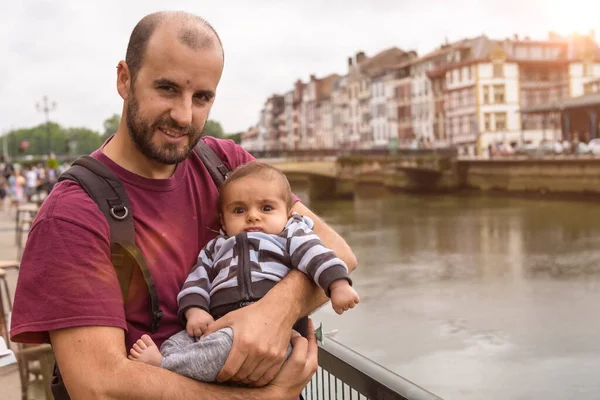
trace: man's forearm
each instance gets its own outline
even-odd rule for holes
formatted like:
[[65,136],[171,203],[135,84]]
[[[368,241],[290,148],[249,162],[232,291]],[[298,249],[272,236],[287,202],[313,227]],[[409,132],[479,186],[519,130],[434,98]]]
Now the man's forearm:
[[115,374],[115,378],[112,385],[108,385],[107,390],[101,398],[118,399],[192,399],[196,398],[201,399],[268,399],[272,398],[266,389],[243,388],[198,382],[161,368],[137,362],[126,360]]
[[265,295],[264,299],[274,306],[280,306],[284,309],[283,313],[286,317],[288,324],[292,325],[300,318],[310,314],[329,300],[322,289],[313,283],[307,275],[297,270],[292,270],[287,274],[283,280],[276,285]]
[[121,329],[112,327],[91,326],[89,327],[69,328],[50,332],[54,353],[67,389],[73,400],[104,399],[188,399],[192,398],[209,399],[251,399],[276,398],[269,389],[235,388],[197,382],[161,368],[130,360],[125,357],[124,334]]

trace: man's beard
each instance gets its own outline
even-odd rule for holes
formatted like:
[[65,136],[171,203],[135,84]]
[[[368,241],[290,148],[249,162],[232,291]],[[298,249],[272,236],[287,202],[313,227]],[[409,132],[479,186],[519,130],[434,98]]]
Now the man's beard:
[[[131,92],[128,101],[126,113],[126,122],[130,136],[140,151],[148,158],[159,163],[170,165],[177,164],[185,160],[201,138],[204,128],[199,132],[197,128],[191,125],[185,128],[180,126],[171,118],[167,116],[157,120],[150,124],[142,119],[139,114],[139,105],[133,92]],[[180,150],[177,144],[171,144],[167,143],[159,147],[152,143],[153,134],[160,128],[172,129],[187,135],[189,144]]]

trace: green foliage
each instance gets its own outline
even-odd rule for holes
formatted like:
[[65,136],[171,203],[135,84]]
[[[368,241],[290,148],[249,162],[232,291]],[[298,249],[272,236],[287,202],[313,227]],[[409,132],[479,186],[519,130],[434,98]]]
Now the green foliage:
[[[8,153],[11,157],[31,155],[45,155],[49,153],[50,149],[57,155],[64,155],[68,153],[67,144],[67,140],[71,141],[77,145],[75,152],[77,154],[87,154],[98,148],[102,143],[102,138],[98,133],[87,128],[64,128],[52,122],[47,125],[43,124],[30,128],[23,128],[11,131],[6,135]],[[29,142],[29,147],[20,153],[19,147],[23,141]]]
[[[11,158],[27,156],[40,156],[49,154],[51,149],[56,156],[89,154],[101,146],[106,139],[117,131],[120,121],[120,115],[115,114],[103,122],[104,134],[84,127],[63,127],[56,123],[42,124],[29,128],[21,128],[8,132],[6,136],[8,153]],[[208,120],[205,127],[205,134],[213,137],[232,139],[238,143],[242,133],[226,136],[220,123],[216,121]],[[24,150],[19,151],[20,144],[26,140],[30,145]]]
[[205,125],[204,131],[204,135],[208,136],[212,136],[218,138],[222,138],[225,136],[224,131],[220,123],[216,121],[212,120],[208,120]]
[[236,132],[238,133],[228,134],[227,133],[226,138],[229,139],[233,140],[236,144],[241,144],[241,137],[244,132]]
[[102,140],[105,141],[109,137],[115,133],[117,132],[120,122],[120,115],[116,114],[112,114],[114,115],[106,119],[103,123],[104,132],[102,136]]
[[48,168],[53,169],[57,168],[59,166],[59,162],[55,158],[51,158],[49,159],[48,159],[46,164]]

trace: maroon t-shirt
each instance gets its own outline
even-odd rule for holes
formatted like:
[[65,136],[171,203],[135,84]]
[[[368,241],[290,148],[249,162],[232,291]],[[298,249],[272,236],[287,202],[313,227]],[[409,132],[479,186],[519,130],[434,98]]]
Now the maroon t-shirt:
[[[155,282],[163,315],[159,331],[155,334],[150,333],[149,297],[146,285],[138,268],[134,268],[127,306],[127,321],[124,314],[123,303],[115,271],[111,263],[109,243],[109,226],[104,216],[90,197],[75,182],[65,181],[58,183],[43,204],[29,234],[19,274],[12,318],[11,336],[13,341],[38,343],[49,341],[48,331],[69,327],[97,325],[119,327],[126,330],[126,344],[128,349],[145,333],[150,334],[159,347],[164,340],[182,329],[177,317],[178,308],[176,298],[202,247],[215,236],[219,228],[217,213],[218,190],[204,165],[195,153],[178,165],[173,176],[167,179],[148,179],[125,170],[98,150],[91,155],[107,165],[123,181],[132,207],[137,245],[144,255]],[[245,150],[229,141],[206,137],[205,142],[211,146],[228,167],[232,169],[253,159]]]

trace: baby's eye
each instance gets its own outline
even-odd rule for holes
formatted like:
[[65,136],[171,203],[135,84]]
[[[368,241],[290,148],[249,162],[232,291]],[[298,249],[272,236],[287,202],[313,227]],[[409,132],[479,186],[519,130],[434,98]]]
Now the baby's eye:
[[270,205],[266,205],[264,206],[263,207],[263,211],[268,212],[273,210],[274,208]]
[[243,208],[239,207],[235,208],[233,210],[234,215],[235,214],[243,214],[245,210]]

